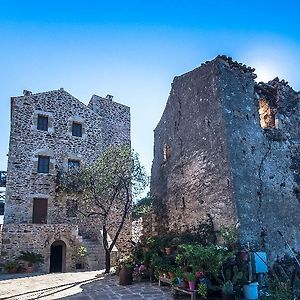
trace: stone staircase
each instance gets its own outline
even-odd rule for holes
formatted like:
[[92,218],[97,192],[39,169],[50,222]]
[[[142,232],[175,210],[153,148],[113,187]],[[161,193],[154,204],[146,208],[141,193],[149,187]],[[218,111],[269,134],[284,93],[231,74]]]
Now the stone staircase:
[[102,245],[100,245],[99,241],[90,239],[88,238],[83,238],[82,241],[83,246],[87,249],[87,255],[86,260],[87,264],[86,269],[91,271],[103,269],[105,268],[105,253]]

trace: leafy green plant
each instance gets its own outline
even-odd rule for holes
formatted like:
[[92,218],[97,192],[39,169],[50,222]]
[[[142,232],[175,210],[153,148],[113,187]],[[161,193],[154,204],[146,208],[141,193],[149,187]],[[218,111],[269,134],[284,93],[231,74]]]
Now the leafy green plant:
[[116,272],[118,275],[120,271],[122,267],[122,266],[128,269],[133,270],[134,266],[135,266],[134,257],[131,253],[130,255],[129,255],[122,257],[117,257],[116,264]]
[[219,276],[223,263],[234,254],[227,250],[229,249],[219,246],[206,246],[195,244],[184,244],[179,246],[179,251],[176,257],[176,261],[179,265],[188,266],[192,267],[195,270],[203,270],[205,273],[210,274],[215,277]]
[[233,284],[230,280],[224,283],[222,288],[222,292],[227,295],[233,295],[234,291],[234,286]]
[[186,274],[185,275],[186,280],[190,282],[191,281],[195,281],[196,279],[196,277],[194,273],[193,272],[189,272]]
[[150,195],[150,193],[148,193],[146,197],[143,198],[138,201],[133,205],[132,213],[132,217],[135,221],[136,220],[141,217],[147,213],[151,211],[152,207],[152,199]]
[[201,296],[199,297],[206,298],[207,296],[208,289],[206,284],[202,283],[200,283],[199,285],[198,283],[197,293]]
[[14,271],[17,272],[20,268],[21,267],[19,262],[15,261],[9,261],[4,264],[4,269],[6,272],[10,272],[9,273]]
[[85,247],[82,245],[80,245],[76,250],[76,255],[77,257],[82,258],[86,256],[87,255],[87,251],[86,247]]
[[268,290],[269,296],[261,299],[266,300],[290,300],[299,299],[300,295],[294,295],[293,291],[290,285],[290,282],[284,282],[280,281],[277,279],[269,279],[268,282]]
[[237,243],[238,241],[238,236],[237,232],[234,228],[230,228],[223,226],[221,226],[220,231],[220,233],[225,245],[230,246]]
[[175,276],[178,278],[182,278],[184,274],[184,273],[180,267],[177,267],[175,271]]
[[28,263],[29,268],[30,267],[37,263],[43,263],[44,261],[43,256],[40,254],[34,252],[28,251],[21,251],[21,255],[17,258],[20,260],[22,260]]

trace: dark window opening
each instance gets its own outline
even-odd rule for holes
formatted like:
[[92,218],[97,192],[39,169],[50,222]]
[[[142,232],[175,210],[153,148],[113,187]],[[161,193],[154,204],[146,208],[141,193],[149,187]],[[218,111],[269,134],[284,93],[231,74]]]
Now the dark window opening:
[[49,171],[50,157],[48,156],[38,156],[38,173],[49,173]]
[[72,125],[72,134],[73,136],[82,137],[82,125],[81,123],[73,122]]
[[76,217],[77,215],[78,205],[77,200],[67,200],[66,207],[66,213],[67,217]]
[[0,202],[0,215],[4,215],[5,205],[5,203],[4,202]]
[[68,160],[68,173],[71,174],[77,174],[79,171],[80,165],[80,161],[76,160]]
[[32,222],[35,224],[47,224],[47,217],[48,203],[48,199],[40,198],[35,198],[37,199],[33,199],[33,215]]
[[38,114],[37,125],[37,129],[40,130],[44,131],[48,131],[48,118],[47,116],[39,115]]

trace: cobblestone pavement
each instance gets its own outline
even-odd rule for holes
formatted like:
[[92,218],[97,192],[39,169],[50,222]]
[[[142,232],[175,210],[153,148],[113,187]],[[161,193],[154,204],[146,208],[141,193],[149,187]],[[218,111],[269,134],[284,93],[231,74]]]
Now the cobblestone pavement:
[[100,272],[96,271],[90,272],[67,273],[45,274],[35,274],[29,275],[0,276],[0,299],[17,300],[29,300],[38,299],[47,300],[51,299],[88,300],[124,299],[128,300],[143,299],[162,300],[173,299],[170,288],[166,287],[158,287],[157,283],[143,282],[123,287],[118,284],[118,276],[94,277]]

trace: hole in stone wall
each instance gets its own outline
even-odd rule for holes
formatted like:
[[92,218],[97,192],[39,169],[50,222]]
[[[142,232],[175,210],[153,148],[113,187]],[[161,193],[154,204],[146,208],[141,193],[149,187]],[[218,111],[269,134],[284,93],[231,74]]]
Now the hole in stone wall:
[[185,207],[185,199],[186,198],[182,197],[182,204],[183,210]]
[[278,121],[276,115],[276,109],[272,108],[266,100],[267,99],[262,98],[260,99],[259,100],[259,108],[260,124],[262,128],[278,128]]
[[167,161],[169,159],[170,153],[170,146],[166,144],[164,144],[163,149],[163,157],[164,161]]

